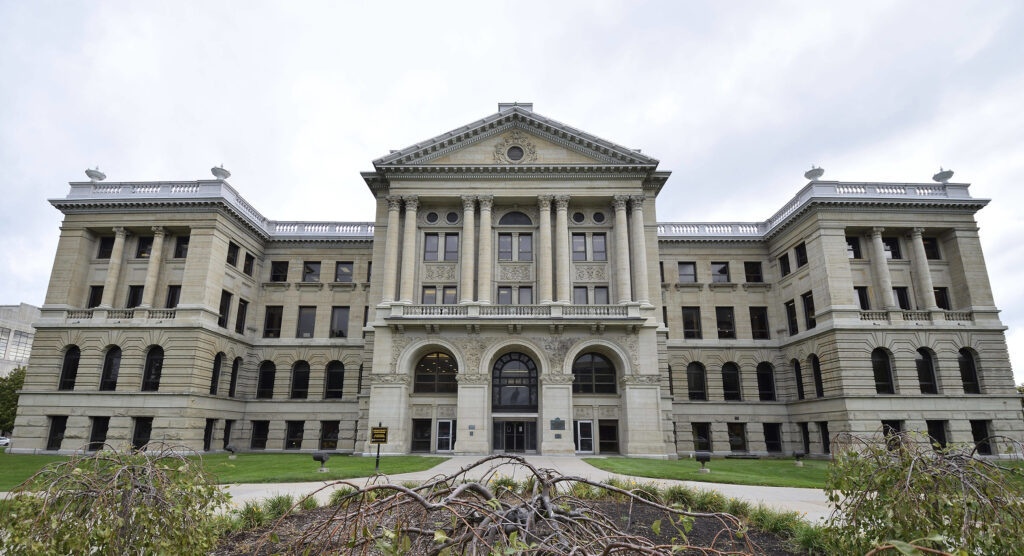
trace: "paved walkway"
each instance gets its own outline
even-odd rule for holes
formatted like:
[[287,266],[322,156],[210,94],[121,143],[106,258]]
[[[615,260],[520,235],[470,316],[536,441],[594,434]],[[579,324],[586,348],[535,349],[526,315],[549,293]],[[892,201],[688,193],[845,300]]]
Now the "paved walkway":
[[[726,497],[742,499],[755,504],[761,503],[780,510],[801,512],[808,520],[817,521],[828,516],[830,509],[825,492],[819,489],[738,485],[632,477],[612,473],[595,468],[577,457],[527,456],[527,460],[536,467],[554,469],[564,475],[580,476],[597,481],[604,481],[611,477],[633,479],[639,482],[654,482],[663,487],[675,484],[683,484],[692,488],[718,491]],[[227,490],[236,504],[240,505],[247,501],[261,499],[280,494],[289,494],[295,497],[303,497],[333,481],[320,483],[313,482],[293,483],[241,484],[226,485]],[[480,458],[474,456],[456,456],[428,470],[389,476],[391,482],[413,481],[420,482],[441,475],[448,475]],[[525,477],[524,468],[515,469],[511,466],[505,466],[499,471],[503,477],[510,475],[518,481]],[[317,498],[322,503],[326,502],[334,488],[329,486],[318,493]],[[477,478],[489,469],[481,466],[470,477]],[[349,479],[352,483],[363,484],[367,481],[363,479]]]

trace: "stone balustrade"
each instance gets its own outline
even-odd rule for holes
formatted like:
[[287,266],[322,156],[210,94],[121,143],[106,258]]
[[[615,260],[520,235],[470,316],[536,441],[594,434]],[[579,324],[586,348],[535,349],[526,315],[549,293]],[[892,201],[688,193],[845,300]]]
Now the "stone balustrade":
[[510,318],[519,319],[581,318],[598,319],[641,318],[639,304],[615,305],[568,305],[556,304],[510,305],[466,304],[456,305],[420,305],[418,304],[391,304],[389,318],[413,318],[428,317],[433,318],[456,317],[492,319]]

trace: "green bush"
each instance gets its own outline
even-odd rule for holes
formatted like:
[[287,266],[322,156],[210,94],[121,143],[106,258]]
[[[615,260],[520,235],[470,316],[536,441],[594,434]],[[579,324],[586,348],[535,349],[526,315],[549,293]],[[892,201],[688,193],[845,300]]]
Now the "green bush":
[[161,446],[149,446],[150,452],[104,451],[91,455],[76,455],[67,461],[48,465],[15,490],[2,518],[7,528],[0,532],[0,544],[7,555],[34,554],[203,554],[212,548],[221,529],[215,518],[215,511],[226,503],[228,498],[210,479],[203,470],[199,459],[187,458]]
[[299,508],[303,511],[311,510],[319,508],[319,503],[315,495],[310,495],[301,499],[299,504]]
[[328,505],[333,506],[344,504],[346,505],[352,500],[356,498],[354,497],[346,499],[346,497],[350,496],[356,492],[355,488],[348,486],[342,486],[330,493]]
[[677,504],[684,507],[692,507],[695,496],[694,490],[683,485],[671,485],[663,490],[662,494],[664,501],[668,504]]
[[268,520],[275,520],[287,514],[294,504],[294,498],[290,495],[276,495],[264,500],[262,506]]

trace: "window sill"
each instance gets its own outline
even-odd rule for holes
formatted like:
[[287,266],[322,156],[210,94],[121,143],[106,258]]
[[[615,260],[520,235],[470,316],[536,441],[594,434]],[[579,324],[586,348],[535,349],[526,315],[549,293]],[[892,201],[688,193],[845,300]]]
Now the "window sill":
[[283,291],[287,290],[291,288],[291,283],[287,282],[278,282],[274,281],[272,282],[263,282],[261,285],[264,290],[279,290]]
[[324,285],[320,282],[295,282],[294,285],[295,289],[301,291],[303,290],[318,291],[322,290]]
[[710,290],[728,290],[735,291],[739,285],[737,283],[727,282],[722,282],[714,283],[715,282],[708,284]]
[[329,289],[333,291],[352,291],[357,290],[358,284],[354,282],[332,282],[328,284]]
[[746,291],[769,291],[772,289],[772,285],[769,283],[765,283],[762,282],[758,283],[746,283],[742,284],[742,288]]
[[703,283],[695,282],[678,282],[674,284],[675,290],[690,289],[703,289],[704,285]]

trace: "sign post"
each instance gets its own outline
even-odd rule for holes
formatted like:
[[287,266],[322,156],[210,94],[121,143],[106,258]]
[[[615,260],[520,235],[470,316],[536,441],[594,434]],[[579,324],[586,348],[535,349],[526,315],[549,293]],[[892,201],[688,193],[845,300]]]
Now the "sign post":
[[388,428],[382,426],[382,422],[379,422],[377,427],[371,427],[371,434],[370,443],[376,445],[377,449],[375,469],[375,474],[379,472],[380,458],[380,444],[386,444],[388,440]]

